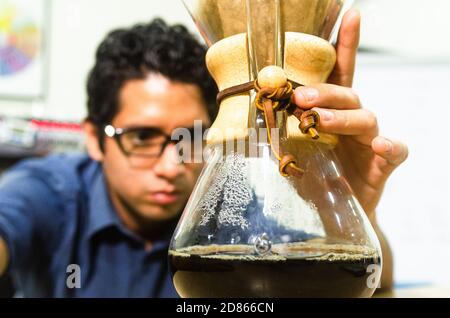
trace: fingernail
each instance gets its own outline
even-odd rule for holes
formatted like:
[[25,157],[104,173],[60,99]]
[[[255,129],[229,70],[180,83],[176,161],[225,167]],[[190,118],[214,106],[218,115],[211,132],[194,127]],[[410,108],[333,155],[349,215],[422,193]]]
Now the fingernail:
[[329,121],[333,120],[334,116],[334,113],[330,111],[322,109],[321,110],[317,110],[320,116],[320,121]]
[[384,142],[385,151],[386,153],[390,153],[392,150],[393,146],[392,142],[386,139]]
[[319,92],[317,89],[313,88],[310,88],[302,87],[298,90],[300,90],[300,92],[304,97],[306,102],[310,102],[318,98],[319,96]]

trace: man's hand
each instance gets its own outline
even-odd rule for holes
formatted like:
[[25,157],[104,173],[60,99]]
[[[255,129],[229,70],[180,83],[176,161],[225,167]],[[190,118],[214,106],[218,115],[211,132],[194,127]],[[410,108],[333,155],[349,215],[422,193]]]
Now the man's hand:
[[373,220],[376,207],[379,201],[386,181],[395,168],[407,158],[408,149],[403,143],[379,136],[377,120],[373,113],[361,107],[361,103],[356,93],[351,89],[355,66],[356,55],[359,42],[360,24],[360,16],[357,11],[351,10],[345,14],[340,30],[336,47],[337,55],[337,62],[327,84],[321,84],[297,88],[295,92],[295,103],[303,109],[312,109],[320,113],[319,131],[340,135],[340,141],[336,149],[337,154],[343,166],[344,172],[359,201],[371,220]]

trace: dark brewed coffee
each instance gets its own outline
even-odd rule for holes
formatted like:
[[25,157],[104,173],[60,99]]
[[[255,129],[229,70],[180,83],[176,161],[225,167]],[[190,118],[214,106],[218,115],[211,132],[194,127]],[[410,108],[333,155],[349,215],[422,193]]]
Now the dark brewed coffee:
[[194,247],[180,251],[170,251],[169,258],[172,271],[174,284],[180,296],[185,297],[312,297],[370,297],[373,293],[381,273],[379,256],[375,253],[370,253],[340,248],[334,251],[323,252],[308,248],[307,256],[297,248],[287,257],[275,255],[263,256],[239,255],[238,250],[234,247],[232,253],[226,254],[217,252],[212,254],[209,250],[218,250],[211,247]]

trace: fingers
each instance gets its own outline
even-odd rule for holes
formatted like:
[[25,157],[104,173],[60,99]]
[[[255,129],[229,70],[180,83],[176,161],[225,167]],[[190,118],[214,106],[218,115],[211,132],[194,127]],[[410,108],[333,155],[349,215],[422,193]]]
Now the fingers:
[[319,108],[312,108],[320,114],[319,130],[323,132],[342,135],[358,136],[357,140],[365,144],[370,145],[374,137],[378,136],[378,125],[376,116],[372,112],[365,109],[343,110],[339,110]]
[[360,24],[361,18],[359,12],[356,10],[349,10],[344,16],[342,21],[336,46],[337,60],[335,68],[329,79],[329,83],[350,87],[352,86],[355,67],[356,54],[359,43],[360,33]]
[[388,173],[392,172],[393,170],[407,159],[409,152],[408,147],[403,143],[399,141],[392,140],[379,136],[372,140],[372,149],[376,154],[384,159],[384,161],[379,163],[380,169]]
[[317,84],[306,87],[299,87],[294,91],[295,103],[302,108],[309,109],[316,107],[340,109],[354,109],[361,108],[361,103],[357,94],[350,88],[329,84]]

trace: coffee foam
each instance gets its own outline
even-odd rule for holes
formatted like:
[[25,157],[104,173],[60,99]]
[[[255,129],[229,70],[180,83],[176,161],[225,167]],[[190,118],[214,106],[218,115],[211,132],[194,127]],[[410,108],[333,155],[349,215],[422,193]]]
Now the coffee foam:
[[169,255],[180,257],[200,256],[202,258],[228,260],[257,261],[284,261],[290,259],[298,259],[322,261],[345,261],[358,260],[366,258],[378,258],[379,254],[376,249],[367,246],[339,244],[328,244],[316,242],[276,244],[272,245],[271,253],[264,255],[256,255],[253,245],[221,245],[195,246],[169,251]]

